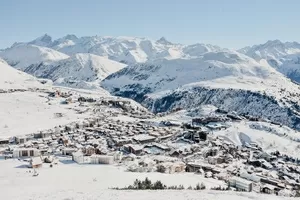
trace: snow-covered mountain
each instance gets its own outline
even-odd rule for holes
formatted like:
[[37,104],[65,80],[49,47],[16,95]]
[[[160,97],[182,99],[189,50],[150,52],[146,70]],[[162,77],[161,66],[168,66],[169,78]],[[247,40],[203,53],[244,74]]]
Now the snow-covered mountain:
[[[163,37],[156,41],[150,39],[139,37],[116,37],[102,36],[78,37],[74,35],[68,35],[53,41],[49,35],[46,34],[26,44],[31,44],[48,47],[66,54],[71,55],[78,53],[91,53],[97,55],[104,56],[116,61],[130,64],[141,63],[151,60],[164,58],[169,59],[196,57],[200,56],[204,53],[208,52],[221,50],[222,48],[212,45],[203,44],[185,45],[172,43]],[[19,46],[19,43],[15,44]]]
[[[27,43],[16,43],[10,48],[3,50],[0,54],[8,63],[38,77],[53,79],[55,84],[80,88],[96,88],[101,85],[112,93],[118,95],[132,98],[142,103],[150,109],[156,112],[162,112],[171,110],[175,108],[183,108],[187,109],[208,103],[222,109],[236,111],[241,114],[250,114],[256,116],[262,116],[267,119],[293,127],[299,128],[299,87],[284,76],[286,76],[296,81],[300,80],[300,74],[298,74],[300,55],[300,43],[283,43],[277,40],[269,41],[265,44],[243,48],[237,52],[211,45],[203,44],[184,45],[170,42],[164,36],[157,41],[139,37],[114,37],[100,36],[80,37],[70,35],[54,40],[47,34]],[[25,49],[30,47],[38,50],[38,53]],[[127,63],[127,67],[119,63]]]
[[51,40],[50,36],[45,36],[33,41],[28,44],[16,44],[0,53],[0,58],[2,58],[12,66],[35,76],[41,78],[51,79],[55,84],[60,85],[81,88],[95,88],[99,87],[99,81],[100,81],[109,75],[125,67],[126,65],[103,57],[87,53],[85,54],[81,53],[70,56],[47,47],[36,46],[36,44],[40,44],[44,45]]
[[68,58],[69,56],[60,52],[54,50],[49,48],[34,45],[28,44],[15,44],[10,48],[6,49],[1,52],[0,53],[0,58],[4,59],[8,64],[18,69],[24,70],[27,67],[33,64],[36,64],[45,63],[45,64],[64,59]]
[[0,89],[1,91],[14,90],[26,90],[31,89],[44,88],[45,86],[40,83],[36,78],[30,75],[16,69],[15,69],[7,64],[4,60],[0,59],[0,72],[1,70],[0,77]]
[[224,110],[231,111],[235,111],[241,114],[247,114],[267,119],[293,127],[300,128],[299,124],[300,102],[298,97],[300,96],[299,87],[287,79],[273,68],[268,65],[263,65],[257,62],[253,59],[247,56],[234,51],[208,52],[201,57],[193,59],[161,60],[149,63],[140,64],[129,66],[109,76],[102,82],[102,86],[107,89],[113,94],[132,98],[142,103],[154,112],[163,112],[175,109],[192,109],[202,105],[213,105]]
[[79,53],[72,56],[68,58],[59,61],[46,64],[42,63],[34,65],[31,65],[24,69],[25,72],[32,74],[40,78],[45,78],[50,79],[55,83],[53,84],[59,85],[80,88],[98,88],[100,84],[98,83],[102,80],[112,73],[113,73],[125,67],[127,65],[120,63],[116,62],[103,57],[91,54],[83,54]]
[[[278,72],[267,65],[261,65],[253,59],[237,52],[233,51],[222,51],[218,52],[210,52],[205,54],[201,57],[192,59],[179,59],[169,60],[165,59],[141,64],[132,65],[123,69],[116,73],[111,75],[104,81],[102,85],[109,89],[114,88],[112,89],[127,87],[131,85],[140,85],[144,88],[149,88],[152,93],[175,89],[181,86],[192,83],[207,83],[207,85],[212,83],[224,80],[224,84],[229,78],[238,79],[240,83],[234,84],[230,87],[239,88],[243,86],[247,87],[247,84],[243,85],[242,81],[250,76],[251,79],[264,80],[279,80],[284,79]],[[252,83],[257,85],[257,81]],[[228,85],[223,86],[227,87]]]
[[255,59],[255,60],[259,61],[262,59],[270,60],[273,59],[279,59],[287,55],[293,54],[300,53],[300,44],[296,42],[286,42],[284,43],[279,40],[270,40],[266,42],[266,43],[243,48],[237,51],[244,54]]
[[275,68],[275,69],[294,81],[300,82],[300,44],[296,42],[286,42],[284,43],[278,40],[270,40],[264,44],[256,45],[249,47],[244,48],[239,50],[239,52],[243,53],[248,56],[253,58],[259,62],[267,64]]

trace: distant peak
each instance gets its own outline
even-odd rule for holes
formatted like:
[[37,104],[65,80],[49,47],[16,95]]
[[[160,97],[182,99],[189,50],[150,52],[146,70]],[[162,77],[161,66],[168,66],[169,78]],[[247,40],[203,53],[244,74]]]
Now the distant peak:
[[69,34],[65,36],[64,39],[71,40],[76,40],[79,38],[75,35],[73,34]]
[[52,41],[52,37],[50,35],[46,34],[43,35],[35,40],[39,40],[44,42],[47,42]]
[[168,41],[165,37],[162,37],[158,40],[157,41],[158,43],[165,44],[172,44],[172,43]]
[[264,44],[269,45],[276,45],[281,44],[283,43],[279,40],[278,39],[274,40],[269,40]]
[[33,44],[40,45],[44,46],[52,43],[52,37],[50,35],[46,34],[43,35],[30,42],[29,44]]

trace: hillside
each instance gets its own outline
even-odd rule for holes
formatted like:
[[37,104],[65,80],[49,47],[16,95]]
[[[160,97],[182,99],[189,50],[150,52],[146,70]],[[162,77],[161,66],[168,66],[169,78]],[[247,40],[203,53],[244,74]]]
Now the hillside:
[[266,42],[266,43],[243,48],[237,51],[253,58],[258,61],[262,59],[279,59],[284,56],[291,54],[300,53],[300,44],[296,42],[282,42],[279,40],[270,40]]
[[109,75],[121,69],[127,65],[120,63],[107,59],[107,58],[91,54],[76,54],[68,58],[47,64],[42,64],[32,65],[24,69],[25,72],[32,74],[40,78],[45,78],[50,79],[57,85],[81,88],[99,88],[99,82],[105,78]]
[[299,83],[300,81],[300,66],[299,62],[300,58],[300,44],[296,42],[282,42],[278,40],[271,41],[271,40],[264,44],[256,45],[249,47],[244,47],[238,51],[248,56],[253,58],[259,62],[267,64],[274,68],[289,78]]
[[16,69],[15,69],[7,64],[4,60],[0,59],[0,67],[1,71],[0,76],[0,90],[4,91],[11,90],[24,90],[40,88],[44,88],[45,86],[40,83],[36,78],[30,75]]
[[43,63],[45,64],[64,59],[68,58],[69,56],[49,48],[33,45],[22,44],[18,44],[11,47],[0,52],[0,58],[4,59],[8,64],[18,69],[24,70],[27,67],[34,64],[38,64]]
[[176,109],[191,109],[201,105],[211,104],[221,109],[229,111],[235,111],[241,114],[247,114],[263,118],[295,128],[299,128],[299,87],[291,82],[270,66],[260,64],[254,60],[242,54],[231,51],[223,51],[204,54],[202,58],[193,59],[163,60],[157,63],[152,63],[140,64],[127,67],[108,77],[102,82],[102,86],[113,94],[132,98],[142,103],[154,112],[164,112]]
[[[151,91],[148,93],[154,93],[162,91],[175,89],[186,84],[197,83],[201,85],[209,85],[213,83],[219,87],[245,89],[263,90],[276,83],[281,84],[281,81],[288,82],[282,75],[272,68],[267,65],[262,65],[250,58],[242,54],[232,51],[223,51],[221,52],[214,52],[206,53],[201,57],[193,59],[156,60],[155,62],[150,62],[143,64],[132,65],[125,68],[116,73],[111,75],[105,79],[102,85],[110,90],[127,88],[131,85],[139,85],[144,88],[147,88]],[[260,84],[260,88],[254,87]],[[236,82],[237,83],[230,86],[230,84]],[[261,81],[265,82],[262,85]]]

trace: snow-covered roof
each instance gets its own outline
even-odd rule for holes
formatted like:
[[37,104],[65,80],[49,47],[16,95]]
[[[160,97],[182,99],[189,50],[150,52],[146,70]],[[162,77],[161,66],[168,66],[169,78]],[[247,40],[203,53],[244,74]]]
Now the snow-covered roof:
[[153,140],[156,138],[153,136],[151,136],[147,134],[140,134],[138,135],[133,138],[133,139],[137,141],[142,141]]
[[144,147],[142,145],[132,144],[128,144],[123,146],[130,147],[134,150],[137,151],[143,150]]
[[30,161],[31,165],[39,165],[43,163],[43,159],[42,161],[41,157],[33,157],[33,159],[32,157]]
[[72,153],[73,156],[83,156],[83,152],[80,150],[77,151]]

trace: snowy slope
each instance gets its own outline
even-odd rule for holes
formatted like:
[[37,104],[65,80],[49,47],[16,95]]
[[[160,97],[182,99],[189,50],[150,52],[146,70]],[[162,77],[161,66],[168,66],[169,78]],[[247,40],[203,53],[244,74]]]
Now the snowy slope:
[[124,172],[124,169],[113,166],[103,165],[78,165],[67,160],[56,165],[51,168],[45,163],[42,168],[38,169],[39,176],[33,177],[32,173],[28,173],[28,169],[20,166],[27,164],[16,159],[12,160],[0,160],[1,169],[0,174],[0,183],[2,190],[2,198],[5,199],[15,200],[20,199],[24,200],[35,199],[51,200],[55,199],[94,200],[98,199],[117,200],[151,200],[155,199],[164,200],[194,200],[198,199],[205,200],[217,200],[221,199],[228,200],[251,200],[255,199],[260,200],[289,200],[294,198],[279,197],[274,195],[266,195],[254,193],[227,191],[200,190],[202,191],[184,190],[177,191],[175,190],[153,191],[146,190],[138,191],[111,190],[108,188],[117,187],[122,187],[127,186],[133,183],[135,179],[143,179],[146,177],[153,181],[159,180],[168,185],[176,185],[183,184],[186,188],[190,185],[195,185],[202,182],[207,186],[219,186],[223,182],[213,179],[207,179],[202,176],[191,173],[173,174],[151,173],[133,173]]
[[45,86],[40,83],[37,79],[30,75],[13,68],[14,67],[9,66],[4,60],[0,59],[0,72],[1,70],[0,77],[0,90],[5,90],[13,89],[24,90],[38,88],[44,88]]
[[259,45],[255,45],[251,47],[246,47],[238,51],[253,58],[259,62],[270,65],[283,74],[294,81],[300,82],[300,44],[296,42],[286,42],[284,43],[278,40],[269,41],[264,44]]
[[22,44],[19,44],[15,45],[10,48],[4,50],[4,51],[0,52],[0,58],[4,59],[7,63],[16,68],[22,70],[29,66],[33,64],[48,63],[59,60],[68,58],[69,56],[49,48],[33,45]]
[[24,69],[25,72],[29,73],[41,78],[45,78],[53,80],[55,84],[60,85],[67,86],[84,88],[88,88],[99,87],[99,82],[109,75],[125,67],[127,65],[120,63],[116,62],[103,57],[91,54],[83,54],[79,53],[81,54],[76,54],[66,59],[65,59],[47,64],[32,65]]
[[240,122],[234,122],[230,123],[229,129],[213,132],[218,136],[222,137],[238,146],[242,145],[246,143],[250,144],[252,142],[256,143],[263,148],[266,152],[273,152],[277,150],[285,154],[292,156],[298,156],[300,152],[300,147],[299,143],[300,139],[299,132],[283,126],[273,125],[269,123],[263,122],[251,122],[244,121]]
[[276,69],[276,70],[280,72],[292,80],[296,82],[300,83],[300,53],[295,53],[297,54],[289,54],[282,57],[278,59],[274,59],[264,60],[261,61],[262,63],[265,62]]
[[259,45],[255,45],[251,47],[246,47],[239,50],[238,51],[253,58],[258,61],[262,59],[278,59],[284,56],[291,54],[300,53],[300,44],[296,42],[286,42],[284,43],[278,40],[270,40],[265,43]]
[[[205,83],[208,85],[213,82],[220,81],[220,87],[228,80],[237,80],[252,79],[253,81],[252,85],[257,85],[264,80],[280,81],[278,82],[286,80],[276,70],[266,65],[261,65],[254,60],[242,54],[232,51],[221,51],[219,52],[212,52],[204,54],[202,57],[193,59],[157,60],[154,62],[129,66],[105,79],[102,85],[107,88],[110,89],[127,87],[131,85],[138,84],[145,88],[149,88],[152,93],[157,92],[175,89],[186,84],[197,83]],[[234,84],[230,87],[242,88],[242,83],[240,84]],[[251,88],[248,81],[245,86],[249,85],[250,89]],[[227,88],[228,84],[223,86]],[[257,90],[261,88],[253,88]]]
[[189,109],[202,105],[210,104],[227,111],[236,111],[241,114],[248,114],[265,118],[295,128],[300,128],[299,124],[300,118],[299,86],[294,84],[273,68],[268,65],[262,65],[250,58],[242,54],[232,51],[223,51],[221,52],[212,52],[204,54],[201,58],[193,59],[162,60],[157,63],[148,63],[129,66],[118,72],[109,76],[102,82],[102,86],[113,94],[132,98],[142,103],[154,112],[163,112],[178,108]]

